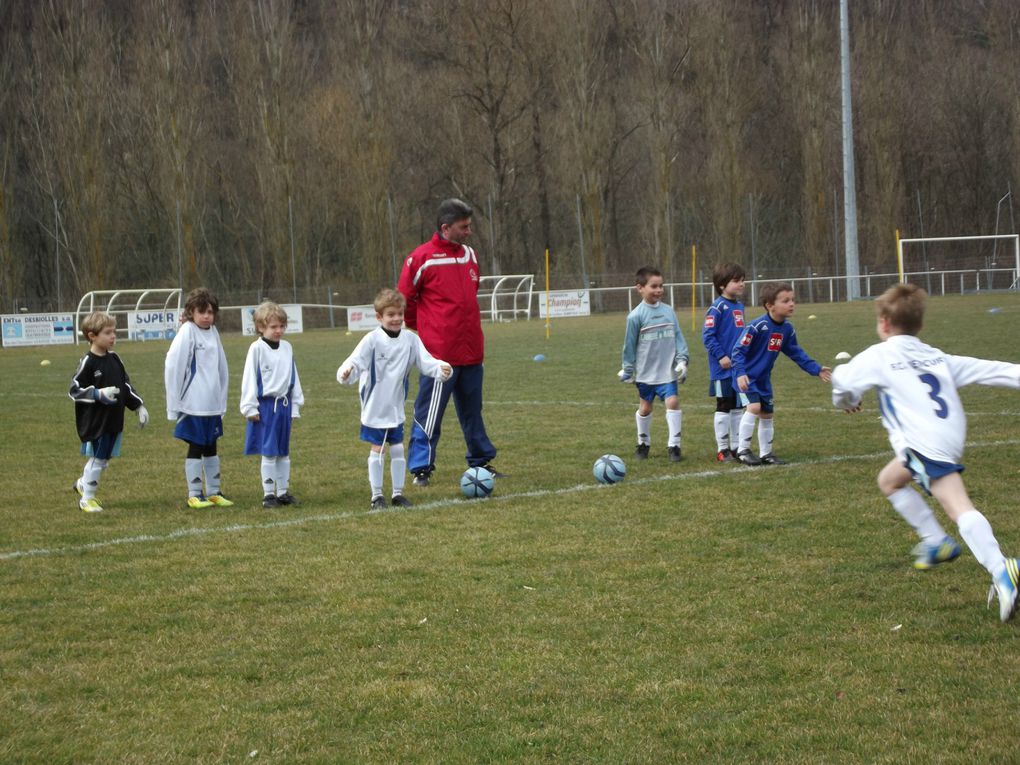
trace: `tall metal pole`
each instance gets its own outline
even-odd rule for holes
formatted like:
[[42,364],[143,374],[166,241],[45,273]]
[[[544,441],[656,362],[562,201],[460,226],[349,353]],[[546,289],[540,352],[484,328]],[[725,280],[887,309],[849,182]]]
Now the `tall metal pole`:
[[59,215],[57,200],[54,197],[55,227],[54,225],[55,245],[55,252],[56,294],[57,296],[56,309],[59,313],[62,301],[61,296],[61,281],[60,258],[60,242],[59,238],[60,234]]
[[579,246],[580,262],[582,273],[583,289],[587,290],[591,287],[586,269],[584,249],[584,239],[581,212],[581,205],[579,195],[575,195],[577,220],[579,233]]
[[396,244],[395,218],[391,194],[387,191],[387,205],[389,224],[390,244],[393,275],[393,283],[397,284],[399,277],[398,263],[397,259]]
[[845,254],[848,301],[860,298],[860,270],[858,248],[857,211],[855,181],[850,72],[850,56],[849,33],[848,0],[840,0],[841,67],[842,81],[842,146],[843,150],[844,188]]
[[181,207],[180,200],[176,199],[176,217],[177,239],[178,262],[179,280],[179,288],[183,294],[184,287],[183,278],[183,258],[181,238]]
[[294,237],[293,214],[292,197],[288,196],[290,239],[291,260],[292,268],[292,279],[293,301],[296,305],[298,302],[296,283],[296,261]]

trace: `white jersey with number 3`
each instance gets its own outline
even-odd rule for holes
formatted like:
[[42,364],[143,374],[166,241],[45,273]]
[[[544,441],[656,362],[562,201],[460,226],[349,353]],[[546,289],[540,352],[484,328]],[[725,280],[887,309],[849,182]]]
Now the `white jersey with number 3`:
[[836,367],[832,374],[833,402],[837,408],[851,408],[859,405],[863,393],[876,387],[882,420],[894,450],[901,458],[908,447],[931,460],[953,463],[961,462],[966,434],[966,419],[957,388],[974,383],[999,387],[1020,388],[1020,364],[949,355],[911,335],[896,335],[863,351],[846,364]]

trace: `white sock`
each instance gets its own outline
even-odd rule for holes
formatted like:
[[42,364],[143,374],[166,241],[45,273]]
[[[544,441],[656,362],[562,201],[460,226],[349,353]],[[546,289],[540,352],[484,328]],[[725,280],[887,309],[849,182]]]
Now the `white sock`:
[[759,418],[758,433],[759,455],[763,457],[773,452],[774,432],[774,422],[772,418]]
[[91,458],[85,463],[82,476],[79,480],[79,485],[82,491],[82,495],[84,499],[90,499],[95,498],[97,492],[101,474],[108,461]]
[[980,564],[991,574],[993,578],[1002,572],[1005,566],[1004,557],[990,525],[982,513],[975,509],[963,513],[957,522],[959,531],[963,539]]
[[401,495],[405,484],[406,470],[406,460],[404,454],[404,448],[402,444],[390,444],[390,467],[392,486],[392,492],[393,496]]
[[262,490],[264,496],[275,495],[277,492],[277,466],[278,458],[263,456],[261,462],[261,468]]
[[739,433],[739,451],[749,451],[751,447],[751,442],[758,417],[745,409],[740,422]]
[[715,436],[717,444],[717,451],[729,449],[730,439],[730,431],[729,424],[730,418],[729,413],[719,412],[715,412],[713,423]]
[[202,457],[202,463],[205,476],[205,480],[207,496],[211,496],[220,494],[221,487],[220,460],[219,455]]
[[669,433],[668,442],[668,447],[679,447],[681,443],[682,415],[682,410],[666,410],[666,419]]
[[644,416],[636,413],[635,416],[637,431],[637,436],[638,444],[643,444],[650,445],[651,441],[650,435],[651,413]]
[[199,458],[193,459],[189,458],[185,460],[185,471],[188,488],[189,497],[196,497],[202,495],[203,491],[202,469],[203,461]]
[[924,543],[931,546],[940,544],[946,536],[946,532],[939,523],[931,509],[922,496],[910,486],[905,486],[887,497],[895,510],[915,531]]
[[729,443],[731,449],[735,449],[739,443],[740,437],[740,426],[745,409],[742,408],[738,409],[734,409],[729,412]]
[[384,462],[383,451],[376,452],[372,450],[368,458],[368,471],[370,486],[373,498],[382,495]]
[[276,487],[276,492],[279,497],[288,493],[291,464],[289,456],[282,456],[277,458]]

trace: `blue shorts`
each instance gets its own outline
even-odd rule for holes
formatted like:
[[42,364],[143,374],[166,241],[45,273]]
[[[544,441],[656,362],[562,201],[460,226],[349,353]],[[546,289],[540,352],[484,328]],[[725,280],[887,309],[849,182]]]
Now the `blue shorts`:
[[641,383],[637,383],[637,388],[640,399],[651,402],[657,397],[665,401],[669,396],[678,396],[678,390],[677,381],[656,385]]
[[903,465],[911,472],[915,482],[924,489],[927,494],[931,495],[931,482],[949,474],[963,472],[964,468],[961,464],[944,462],[929,459],[912,449],[907,448]]
[[750,388],[747,392],[737,392],[737,403],[742,407],[746,407],[751,404],[760,404],[760,412],[766,414],[774,413],[774,401],[770,390],[767,395]]
[[292,424],[292,411],[289,400],[285,398],[277,399],[265,397],[258,400],[260,421],[254,422],[250,420],[247,423],[244,453],[248,455],[260,455],[268,457],[288,456]]
[[737,392],[731,376],[726,378],[710,381],[708,392],[710,396],[717,398],[726,398],[731,400],[736,403]]
[[201,445],[210,445],[215,443],[223,434],[222,416],[198,416],[185,414],[180,416],[174,430],[175,437],[186,442]]
[[122,440],[122,432],[105,434],[94,440],[81,443],[81,455],[91,457],[96,459],[107,460],[113,457],[120,456],[120,448]]
[[404,434],[404,425],[402,423],[394,428],[383,429],[379,428],[374,428],[362,425],[360,432],[360,440],[365,441],[378,446],[385,444],[397,444],[403,442]]

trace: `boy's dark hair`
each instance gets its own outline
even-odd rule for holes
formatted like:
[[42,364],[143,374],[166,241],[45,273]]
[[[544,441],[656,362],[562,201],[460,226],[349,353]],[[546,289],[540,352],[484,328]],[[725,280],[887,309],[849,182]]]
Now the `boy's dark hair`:
[[192,321],[195,313],[206,310],[211,307],[215,315],[218,315],[219,305],[217,298],[206,288],[197,288],[189,292],[186,299],[184,310],[184,321]]
[[743,267],[737,263],[729,262],[715,264],[713,269],[712,278],[713,283],[717,296],[721,296],[727,284],[731,281],[744,279],[746,275]]
[[762,286],[760,296],[760,305],[767,310],[767,305],[775,303],[779,294],[786,291],[794,292],[792,285],[786,282],[768,282]]
[[922,288],[912,284],[898,283],[889,288],[880,296],[876,300],[876,310],[879,318],[887,319],[892,328],[903,334],[910,335],[917,335],[921,331],[926,304],[927,294]]
[[473,211],[471,207],[460,199],[454,198],[444,200],[440,203],[437,215],[437,231],[441,231],[443,225],[449,225],[455,222],[473,217]]
[[647,283],[650,277],[656,276],[661,277],[662,275],[661,271],[655,268],[646,266],[647,267],[640,267],[636,273],[636,284],[640,286],[645,286]]

